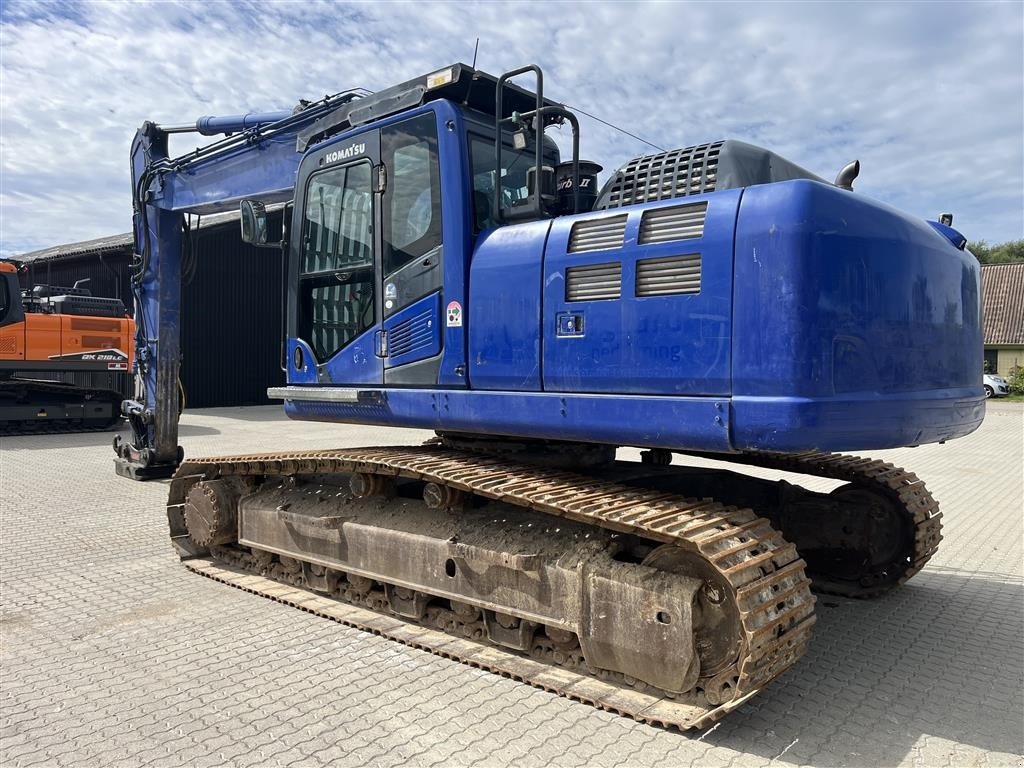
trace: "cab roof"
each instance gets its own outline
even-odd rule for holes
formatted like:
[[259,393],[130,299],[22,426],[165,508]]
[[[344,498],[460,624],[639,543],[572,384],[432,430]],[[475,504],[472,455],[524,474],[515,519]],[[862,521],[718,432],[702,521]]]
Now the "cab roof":
[[[494,116],[498,77],[475,69],[463,63],[456,63],[444,68],[343,104],[298,133],[296,151],[303,152],[311,145],[349,128],[364,125],[437,99],[446,99],[478,112]],[[536,94],[513,84],[505,83],[503,97],[503,110],[525,112],[536,108]],[[556,102],[544,99],[545,106],[555,106]]]

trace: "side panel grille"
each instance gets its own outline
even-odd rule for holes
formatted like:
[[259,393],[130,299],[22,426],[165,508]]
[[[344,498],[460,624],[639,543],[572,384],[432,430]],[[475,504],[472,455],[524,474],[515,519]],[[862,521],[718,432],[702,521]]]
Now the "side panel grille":
[[606,263],[566,268],[566,302],[614,299],[621,298],[621,263]]
[[688,254],[680,256],[643,260],[637,261],[636,282],[636,296],[656,296],[676,294],[699,294],[701,287],[701,254]]
[[432,321],[435,315],[433,307],[404,321],[395,326],[388,331],[389,357],[395,358],[428,349],[432,346],[435,334]]
[[70,329],[76,331],[93,331],[115,333],[119,333],[121,328],[119,320],[88,319],[75,317],[70,320]]
[[716,189],[719,154],[723,142],[719,141],[637,158],[631,161],[615,175],[601,195],[597,208],[602,209],[618,208],[638,203],[675,198],[712,192]]
[[702,237],[708,204],[702,203],[690,204],[657,209],[643,212],[638,240],[639,244],[661,243]]
[[593,220],[581,221],[574,224],[571,231],[568,249],[570,253],[619,248],[623,245],[627,215],[623,215]]

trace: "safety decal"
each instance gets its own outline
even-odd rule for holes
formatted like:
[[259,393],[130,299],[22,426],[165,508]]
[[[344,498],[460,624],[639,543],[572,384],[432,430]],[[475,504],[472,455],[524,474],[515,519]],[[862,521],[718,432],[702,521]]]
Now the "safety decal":
[[457,300],[453,300],[447,304],[446,315],[446,323],[447,327],[461,327],[463,324],[463,314],[461,305]]

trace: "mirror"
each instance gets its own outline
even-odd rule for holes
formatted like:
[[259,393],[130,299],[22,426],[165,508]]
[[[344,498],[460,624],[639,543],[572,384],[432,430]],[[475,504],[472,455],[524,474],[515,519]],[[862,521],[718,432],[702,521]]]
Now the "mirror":
[[240,202],[241,226],[241,237],[244,243],[260,246],[267,244],[267,220],[265,204],[257,200],[245,199]]

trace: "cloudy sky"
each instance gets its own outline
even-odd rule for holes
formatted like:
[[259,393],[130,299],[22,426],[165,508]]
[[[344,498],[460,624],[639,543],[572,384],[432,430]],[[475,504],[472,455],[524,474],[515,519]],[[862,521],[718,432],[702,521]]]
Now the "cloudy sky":
[[[766,146],[830,180],[849,159],[862,160],[858,191],[929,219],[949,210],[967,237],[997,242],[1024,237],[1024,8],[1021,2],[807,4],[627,3],[355,4],[303,2],[107,3],[29,3],[5,0],[0,15],[0,253],[11,254],[130,230],[129,142],[141,121],[188,122],[201,115],[293,107],[297,100],[357,86],[376,90],[459,60],[471,62],[475,37],[480,37],[479,68],[496,73],[533,61],[543,66],[548,96],[584,109],[667,148],[730,137]],[[601,124],[583,119],[583,155],[612,168],[650,148]]]

